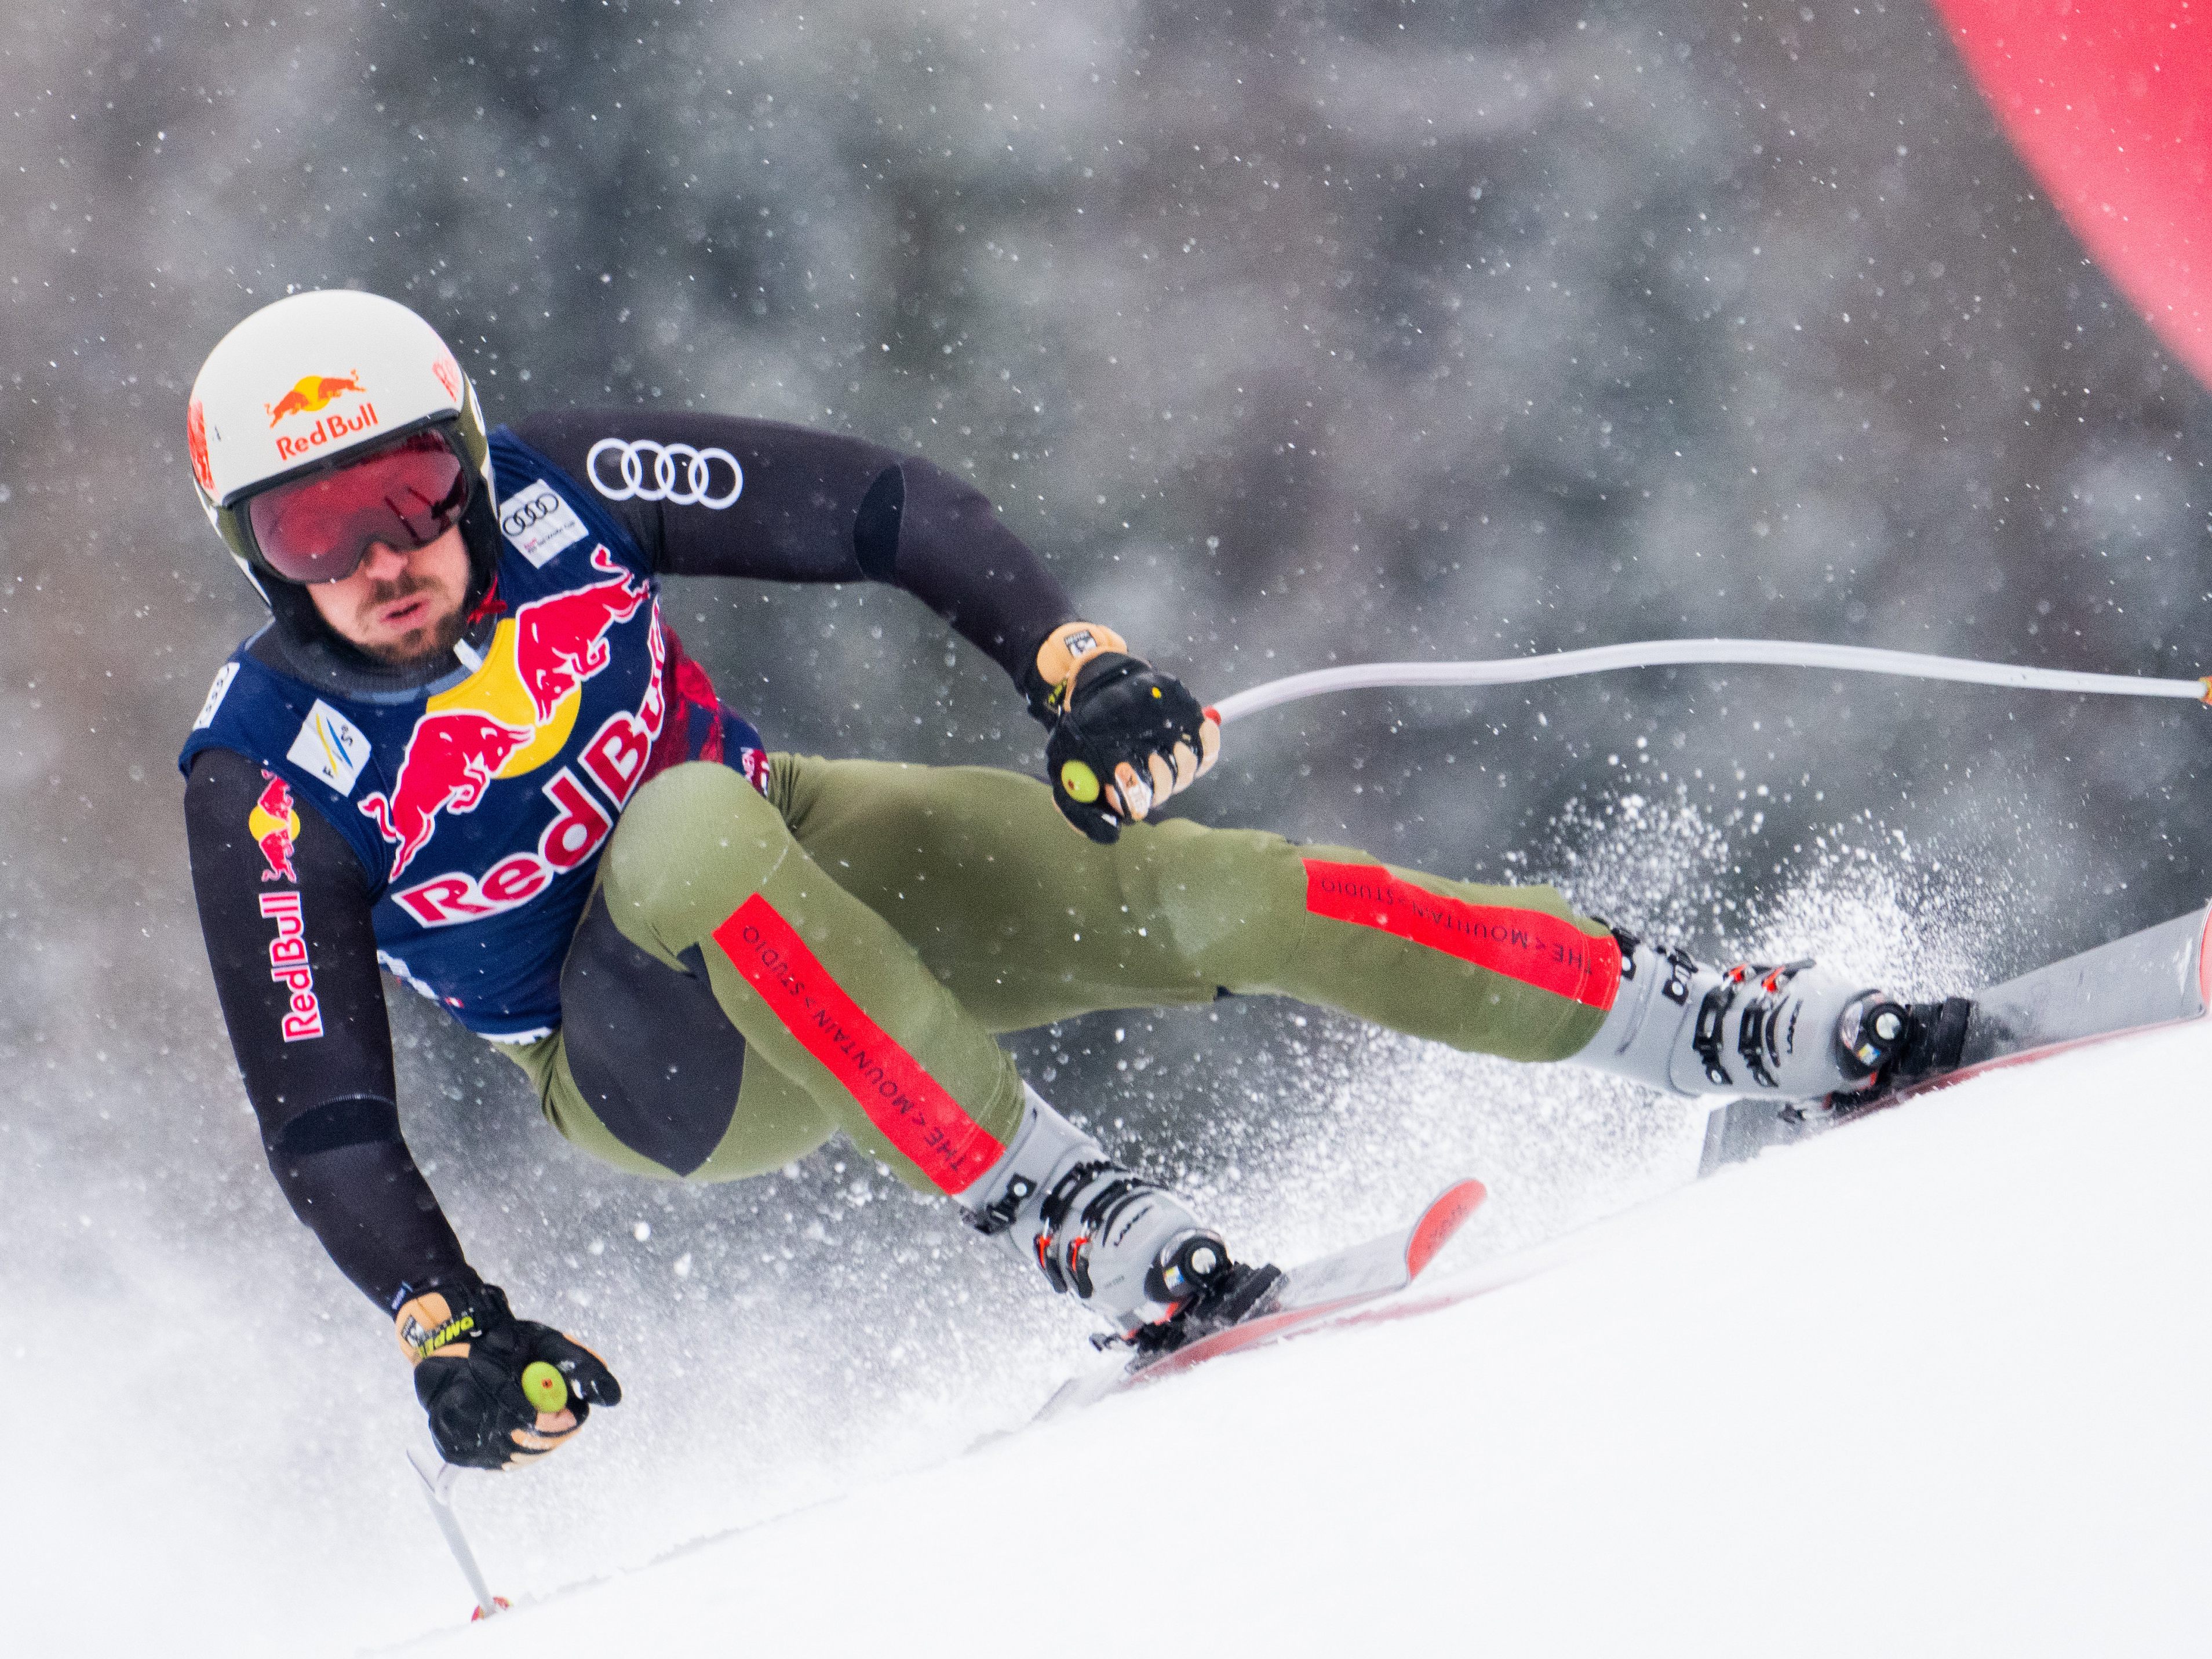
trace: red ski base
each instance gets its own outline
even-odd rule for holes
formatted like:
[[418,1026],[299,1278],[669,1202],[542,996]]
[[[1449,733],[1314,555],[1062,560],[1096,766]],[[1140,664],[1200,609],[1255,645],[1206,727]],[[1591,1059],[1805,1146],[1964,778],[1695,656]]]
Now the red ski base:
[[1222,1356],[1287,1338],[1335,1322],[1406,1290],[1474,1213],[1488,1194],[1481,1182],[1468,1177],[1455,1183],[1434,1199],[1408,1228],[1288,1271],[1273,1309],[1189,1343],[1126,1375],[1118,1386],[1126,1387],[1181,1372]]

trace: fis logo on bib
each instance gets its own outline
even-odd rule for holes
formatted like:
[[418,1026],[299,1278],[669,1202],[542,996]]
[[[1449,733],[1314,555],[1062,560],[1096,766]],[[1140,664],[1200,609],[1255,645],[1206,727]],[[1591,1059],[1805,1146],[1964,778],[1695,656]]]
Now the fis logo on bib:
[[372,752],[368,738],[349,718],[319,697],[313,704],[286,755],[287,759],[343,796],[350,795]]

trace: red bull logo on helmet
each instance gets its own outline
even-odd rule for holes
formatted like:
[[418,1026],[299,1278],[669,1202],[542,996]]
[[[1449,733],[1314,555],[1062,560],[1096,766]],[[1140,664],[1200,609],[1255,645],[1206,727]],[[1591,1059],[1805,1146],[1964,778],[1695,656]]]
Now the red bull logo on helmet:
[[357,373],[342,376],[308,375],[301,378],[268,408],[272,428],[290,415],[319,412],[340,396],[349,392],[359,393],[363,391]]
[[292,416],[320,413],[341,396],[359,395],[363,400],[350,410],[336,410],[320,418],[304,434],[280,434],[276,441],[280,459],[299,459],[332,442],[374,429],[381,421],[356,374],[338,376],[310,375],[301,378],[273,404],[267,406],[272,429]]
[[204,406],[199,398],[190,399],[187,412],[187,433],[188,450],[195,479],[204,493],[211,497],[216,494]]
[[359,809],[395,848],[390,875],[396,881],[434,836],[441,814],[473,812],[495,781],[526,775],[565,757],[569,759],[539,791],[557,810],[535,851],[514,854],[479,877],[457,872],[432,878],[392,896],[424,926],[452,925],[522,904],[597,851],[640,779],[663,721],[665,642],[656,614],[649,627],[650,674],[640,708],[614,712],[573,754],[569,749],[585,684],[612,659],[606,635],[650,603],[650,588],[617,565],[602,545],[591,562],[610,579],[531,601],[500,623],[482,668],[460,685],[434,697],[411,733],[392,790],[363,797]]
[[441,356],[433,361],[431,367],[434,376],[457,404],[462,400],[462,384],[460,373],[458,364],[450,356]]

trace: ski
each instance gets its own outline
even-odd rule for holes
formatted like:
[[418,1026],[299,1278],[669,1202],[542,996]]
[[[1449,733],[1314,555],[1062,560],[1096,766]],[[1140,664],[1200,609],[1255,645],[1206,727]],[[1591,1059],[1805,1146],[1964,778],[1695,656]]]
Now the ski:
[[[2041,967],[1971,994],[1957,1066],[1878,1094],[1808,1109],[1752,1099],[1729,1100],[1708,1117],[1698,1175],[1702,1176],[1975,1075],[2126,1035],[2201,1019],[2212,1009],[2212,906]],[[1469,1178],[1449,1186],[1404,1227],[1294,1267],[1239,1322],[1194,1338],[1177,1349],[1139,1356],[1122,1367],[1070,1379],[1046,1402],[1038,1420],[1236,1352],[1334,1325],[1431,1312],[1533,1276],[1554,1262],[1564,1247],[1559,1240],[1416,1296],[1406,1293],[1487,1195],[1481,1183]]]
[[1481,1182],[1465,1177],[1446,1188],[1407,1224],[1351,1247],[1285,1269],[1282,1277],[1241,1320],[1160,1353],[1142,1354],[1121,1369],[1070,1379],[1047,1401],[1038,1421],[1136,1385],[1193,1368],[1224,1355],[1303,1334],[1367,1310],[1410,1287],[1488,1196]]
[[1707,1121],[1698,1176],[1753,1158],[1769,1147],[1793,1143],[1972,1076],[2123,1036],[2203,1018],[2212,1004],[2212,957],[2208,957],[2208,935],[2212,935],[2212,908],[2207,907],[2068,957],[1973,994],[1957,1067],[1875,1096],[1807,1111],[1765,1101],[1739,1098],[1714,1109]]

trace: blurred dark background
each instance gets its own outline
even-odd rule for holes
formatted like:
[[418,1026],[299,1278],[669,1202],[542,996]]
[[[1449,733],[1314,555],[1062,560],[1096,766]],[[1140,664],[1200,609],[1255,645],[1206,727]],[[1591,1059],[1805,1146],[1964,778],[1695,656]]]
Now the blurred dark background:
[[[379,1326],[295,1227],[264,1171],[218,1020],[189,903],[173,756],[217,663],[262,613],[196,510],[182,444],[185,393],[206,349],[246,312],[296,287],[363,286],[406,301],[447,335],[497,418],[570,402],[710,408],[818,424],[902,445],[974,478],[1085,605],[1211,697],[1329,661],[1510,654],[1651,636],[1759,634],[2164,676],[2203,668],[2212,410],[2033,189],[1920,4],[1146,3],[320,3],[312,7],[186,3],[26,9],[0,61],[0,1285],[29,1330],[67,1325],[81,1355],[157,1354],[210,1449],[173,1457],[178,1491],[205,1494],[217,1455],[282,1468],[301,1514],[284,1595],[344,1599],[342,1514],[436,1549],[386,1464],[414,1412]],[[1362,694],[1255,717],[1188,811],[1486,879],[1562,878],[1582,902],[1707,948],[1768,946],[1873,893],[1911,977],[2005,969],[2163,918],[2207,897],[2200,710],[1790,672],[1666,671],[1497,693]],[[409,1132],[486,1271],[541,1301],[561,1293],[663,1392],[638,1391],[626,1457],[666,1540],[811,1487],[791,1469],[871,1423],[868,1457],[908,1455],[917,1375],[951,1401],[986,1376],[1045,1380],[1075,1326],[834,1146],[777,1181],[707,1194],[616,1179],[541,1127],[518,1075],[412,998],[394,1000]],[[1335,1021],[1261,1003],[1169,1019],[1101,1018],[1020,1041],[1070,1109],[1128,1134],[1283,1249],[1299,1179],[1403,1152],[1395,1108],[1347,1131],[1373,1078],[1446,1076]],[[1036,768],[1042,743],[998,672],[896,593],[677,582],[667,605],[687,644],[779,747]],[[1589,1164],[1591,1134],[1638,1164],[1663,1135],[1630,1103],[1552,1097],[1541,1136],[1493,1124],[1491,1155],[1509,1168]],[[727,1480],[675,1503],[665,1472],[705,1444]],[[51,1409],[92,1423],[106,1396],[50,1372]],[[1379,1216],[1434,1171],[1396,1168],[1363,1199]],[[550,1583],[592,1568],[547,1542],[530,1569]],[[1523,1234],[1589,1210],[1582,1190],[1523,1218]],[[1515,1073],[1474,1072],[1511,1120]],[[341,1374],[344,1422],[315,1408]]]

